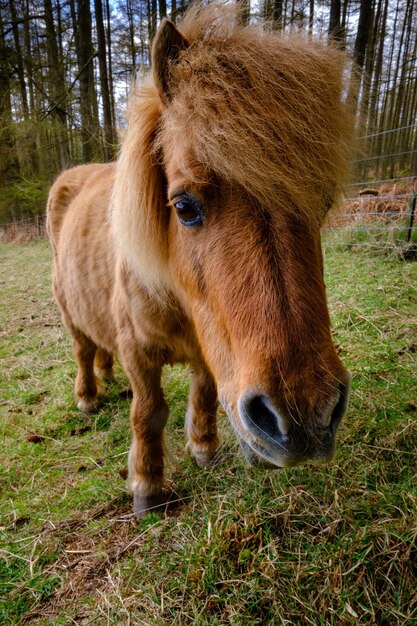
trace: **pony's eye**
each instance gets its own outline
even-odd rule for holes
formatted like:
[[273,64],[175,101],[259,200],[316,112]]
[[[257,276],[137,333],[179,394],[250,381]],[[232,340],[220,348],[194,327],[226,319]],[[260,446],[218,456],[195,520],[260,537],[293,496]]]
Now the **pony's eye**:
[[180,196],[173,201],[174,206],[180,223],[187,227],[197,227],[202,225],[204,221],[204,213],[203,208],[199,201],[190,194]]

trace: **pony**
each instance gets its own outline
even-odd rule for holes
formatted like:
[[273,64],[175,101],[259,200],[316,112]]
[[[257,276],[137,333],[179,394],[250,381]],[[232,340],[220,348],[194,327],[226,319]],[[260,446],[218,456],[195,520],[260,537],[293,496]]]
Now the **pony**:
[[137,83],[128,106],[128,126],[116,163],[83,165],[61,173],[51,188],[47,209],[47,227],[53,251],[53,289],[64,323],[71,334],[78,370],[74,388],[78,407],[87,413],[97,406],[100,379],[112,375],[113,359],[117,355],[130,381],[132,393],[130,412],[132,442],[129,454],[129,485],[136,515],[141,518],[148,509],[164,507],[169,496],[164,482],[164,429],[169,411],[161,387],[161,367],[178,361],[191,364],[192,378],[185,421],[188,448],[201,468],[211,463],[219,444],[216,416],[219,401],[227,413],[249,464],[259,467],[272,468],[328,462],[334,456],[336,431],[348,405],[350,375],[341,362],[332,341],[323,274],[320,226],[348,180],[352,121],[342,96],[343,55],[336,49],[295,36],[278,35],[241,22],[234,6],[214,4],[192,6],[178,27],[168,20],[162,22],[153,41],[151,74]]

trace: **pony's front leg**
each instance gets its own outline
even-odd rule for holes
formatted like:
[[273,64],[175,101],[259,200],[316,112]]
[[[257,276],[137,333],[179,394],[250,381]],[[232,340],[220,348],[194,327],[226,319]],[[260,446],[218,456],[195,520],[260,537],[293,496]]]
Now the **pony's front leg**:
[[121,349],[121,356],[125,370],[129,377],[133,393],[133,397],[130,411],[130,418],[132,434],[132,444],[130,449],[128,462],[129,472],[129,490],[133,493],[134,503],[134,511],[137,517],[141,518],[150,510],[160,509],[166,500],[163,492],[164,480],[164,451],[163,432],[168,416],[168,407],[163,397],[163,393],[160,385],[162,362],[159,358],[157,353],[151,353],[146,350],[140,350],[139,346],[132,342]]
[[187,447],[191,452],[195,459],[198,466],[203,467],[209,465],[215,454],[219,444],[219,440],[217,432],[217,411],[218,403],[216,385],[210,373],[204,368],[198,368],[193,370],[193,374],[186,417],[186,421]]

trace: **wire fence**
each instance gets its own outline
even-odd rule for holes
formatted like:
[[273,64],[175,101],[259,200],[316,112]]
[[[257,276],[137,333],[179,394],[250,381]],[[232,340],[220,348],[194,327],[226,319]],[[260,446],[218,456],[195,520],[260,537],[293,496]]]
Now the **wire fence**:
[[33,218],[29,218],[15,221],[0,225],[0,241],[3,242],[24,243],[41,239],[43,239],[47,236],[46,229],[46,216],[44,213]]
[[[323,231],[323,240],[326,246],[336,245],[348,246],[354,248],[365,248],[392,251],[405,258],[417,255],[417,221],[416,217],[417,187],[417,176],[405,175],[389,178],[357,181],[351,185],[350,192],[329,215]],[[386,155],[381,155],[381,159],[387,159]]]
[[359,181],[368,178],[391,178],[405,176],[407,172],[413,174],[417,174],[417,122],[414,123],[368,134],[358,139],[358,147],[360,151],[356,165]]
[[[323,229],[323,241],[325,246],[348,246],[354,248],[363,248],[417,252],[417,220],[416,214],[417,191],[417,170],[403,171],[389,178],[373,177],[374,169],[369,169],[363,179],[355,181],[350,187],[348,194],[329,214]],[[45,214],[36,217],[0,225],[0,241],[22,243],[46,237]],[[391,172],[398,170],[396,160],[404,155],[404,150],[398,149],[388,154],[367,157],[360,159],[361,167],[359,171],[363,171],[363,163],[367,161],[373,162],[380,161],[386,164],[389,160]],[[361,141],[373,140],[380,135],[394,137],[397,132],[399,139],[405,130],[414,132],[417,140],[417,124],[388,130],[361,137]],[[415,148],[406,152],[417,163],[417,142],[414,142]]]

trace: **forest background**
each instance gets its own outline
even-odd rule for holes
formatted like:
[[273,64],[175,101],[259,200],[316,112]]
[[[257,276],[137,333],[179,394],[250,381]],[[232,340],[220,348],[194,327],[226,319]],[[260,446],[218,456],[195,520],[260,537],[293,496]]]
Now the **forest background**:
[[[32,217],[44,213],[47,190],[57,173],[68,166],[93,161],[110,161],[117,155],[118,136],[125,123],[123,115],[132,82],[140,69],[149,67],[151,43],[158,24],[166,16],[176,22],[189,4],[184,0],[0,0],[0,224]],[[307,37],[336,41],[348,54],[350,65],[345,82],[345,95],[351,102],[356,114],[357,134],[366,149],[357,163],[357,180],[417,175],[417,2],[401,0],[237,0],[242,6],[241,20],[247,23],[260,23],[267,29],[304,32]]]

